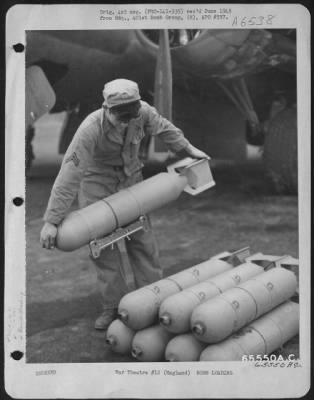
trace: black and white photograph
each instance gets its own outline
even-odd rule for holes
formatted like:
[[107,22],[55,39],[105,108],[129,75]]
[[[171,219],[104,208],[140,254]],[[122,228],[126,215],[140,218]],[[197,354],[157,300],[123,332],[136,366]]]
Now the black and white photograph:
[[[301,397],[310,388],[310,65],[310,25],[308,12],[302,5],[154,4],[114,5],[29,5],[12,7],[7,17],[7,76],[6,111],[10,117],[6,127],[6,155],[6,246],[5,331],[6,391],[13,397],[70,398],[122,398]],[[17,30],[15,21],[24,21]],[[18,161],[10,162],[16,153]]]

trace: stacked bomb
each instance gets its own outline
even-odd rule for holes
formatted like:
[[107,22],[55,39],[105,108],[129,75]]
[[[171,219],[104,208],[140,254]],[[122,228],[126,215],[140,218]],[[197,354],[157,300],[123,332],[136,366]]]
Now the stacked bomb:
[[[198,360],[205,361],[234,361],[241,360],[242,356],[247,355],[269,354],[297,334],[298,330],[299,309],[298,304],[288,301],[296,292],[297,286],[297,280],[295,274],[289,270],[282,267],[289,258],[283,257],[273,264],[274,268],[250,278],[233,288],[228,289],[220,294],[207,300],[193,309],[190,314],[190,325],[192,333],[178,335],[169,342],[165,351],[165,358],[170,361],[194,361]],[[166,301],[161,307],[167,309]],[[168,303],[174,299],[168,298]],[[186,348],[190,349],[188,353],[184,349]],[[161,316],[163,312],[161,308]]]
[[130,353],[139,360],[144,361],[159,361],[164,359],[164,353],[165,347],[168,342],[174,335],[162,326],[158,325],[158,315],[160,306],[165,299],[185,289],[221,273],[232,269],[233,267],[242,263],[244,259],[250,255],[249,249],[245,248],[232,253],[228,252],[221,253],[200,264],[194,266],[178,273],[129,293],[121,299],[118,310],[119,318],[112,323],[108,329],[107,334],[107,342],[115,352],[123,354]]
[[207,346],[200,354],[200,361],[242,361],[244,356],[253,355],[253,356],[270,354],[296,335],[299,330],[299,305],[292,301],[286,301],[265,315],[259,318],[219,343]]
[[[225,252],[214,257],[205,262],[130,293],[123,297],[119,305],[119,319],[112,323],[107,332],[107,341],[115,352],[126,354],[131,353],[138,361],[163,361],[230,360],[240,359],[247,349],[251,355],[254,350],[262,354],[269,353],[298,333],[298,304],[286,301],[296,293],[297,282],[295,274],[281,266],[290,261],[288,257],[265,256],[259,253],[249,257],[248,248],[233,253]],[[241,331],[235,335],[243,327]]]

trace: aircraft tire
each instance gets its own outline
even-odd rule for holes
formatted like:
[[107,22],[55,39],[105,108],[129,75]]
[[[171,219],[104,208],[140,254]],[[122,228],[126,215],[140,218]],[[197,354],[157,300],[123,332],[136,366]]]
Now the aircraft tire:
[[267,131],[265,137],[263,158],[267,176],[270,178],[270,182],[276,194],[297,194],[298,186],[298,171],[297,148],[297,116],[296,107],[294,106],[285,109],[274,116],[270,123]]

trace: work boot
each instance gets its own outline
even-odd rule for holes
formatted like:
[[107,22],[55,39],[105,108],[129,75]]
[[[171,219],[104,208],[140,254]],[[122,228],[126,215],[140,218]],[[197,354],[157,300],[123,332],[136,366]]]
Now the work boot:
[[107,330],[107,329],[113,320],[117,318],[117,310],[116,308],[114,309],[108,309],[104,311],[103,312],[96,320],[95,323],[94,328],[98,330]]

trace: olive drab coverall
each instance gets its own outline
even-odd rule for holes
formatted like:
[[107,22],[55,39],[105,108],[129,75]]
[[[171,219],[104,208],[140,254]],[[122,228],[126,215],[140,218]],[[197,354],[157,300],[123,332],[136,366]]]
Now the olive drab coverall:
[[[141,108],[138,117],[129,122],[124,139],[106,118],[102,108],[88,115],[79,127],[64,157],[60,171],[55,181],[44,217],[44,221],[58,225],[66,215],[78,192],[79,208],[85,207],[122,189],[133,185],[142,180],[141,170],[143,166],[138,157],[141,140],[147,135],[158,135],[171,151],[177,152],[185,149],[189,144],[182,132],[167,120],[158,114],[156,110],[145,102],[141,101]],[[158,249],[151,229],[145,232],[141,230],[133,234],[125,243],[134,275],[136,286],[140,287],[162,278],[162,271],[158,258]],[[98,279],[103,300],[104,310],[117,307],[121,298],[128,290],[121,274],[120,267],[121,259],[118,247],[114,246],[102,250],[100,257],[92,260],[97,265]]]

